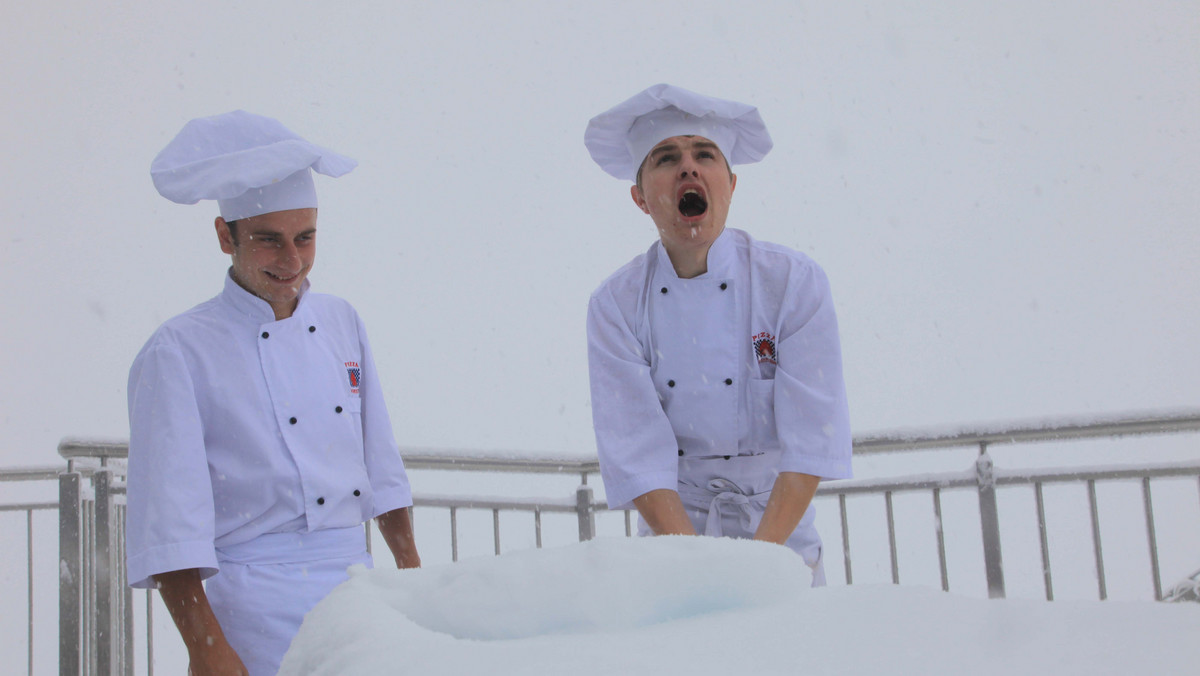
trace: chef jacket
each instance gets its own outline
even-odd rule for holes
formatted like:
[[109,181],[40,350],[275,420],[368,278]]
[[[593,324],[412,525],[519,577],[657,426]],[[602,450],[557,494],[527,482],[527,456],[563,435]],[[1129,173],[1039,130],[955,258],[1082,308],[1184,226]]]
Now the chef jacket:
[[128,578],[133,587],[150,588],[157,573],[196,568],[205,579],[218,572],[217,548],[241,544],[267,533],[306,532],[355,526],[384,512],[412,505],[411,490],[394,438],[364,326],[352,306],[337,297],[307,292],[310,283],[305,280],[293,316],[277,321],[269,303],[244,290],[227,274],[223,293],[164,323],[142,348],[131,368],[128,391],[131,433],[128,466],[127,554]]
[[851,477],[851,438],[836,319],[828,281],[822,269],[807,256],[782,246],[756,241],[743,231],[726,228],[709,248],[706,273],[686,280],[678,277],[660,241],[608,278],[591,296],[587,324],[592,405],[600,466],[610,508],[629,509],[634,498],[656,489],[677,490],[679,458],[707,458],[778,453],[777,471],[805,473],[828,479]]

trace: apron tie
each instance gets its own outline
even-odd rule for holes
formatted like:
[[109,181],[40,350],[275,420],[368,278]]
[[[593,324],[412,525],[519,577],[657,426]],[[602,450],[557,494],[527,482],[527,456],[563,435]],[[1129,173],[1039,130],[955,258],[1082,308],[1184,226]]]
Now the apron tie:
[[747,494],[735,482],[722,478],[714,478],[707,482],[707,488],[681,486],[681,496],[686,496],[697,508],[707,502],[707,516],[704,535],[719,537],[723,536],[722,518],[726,515],[739,515],[745,530],[752,533],[757,530],[769,493]]

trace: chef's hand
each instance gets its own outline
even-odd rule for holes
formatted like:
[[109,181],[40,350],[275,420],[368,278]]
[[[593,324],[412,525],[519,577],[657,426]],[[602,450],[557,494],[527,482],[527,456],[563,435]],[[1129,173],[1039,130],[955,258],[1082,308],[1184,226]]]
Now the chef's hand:
[[248,672],[240,658],[228,642],[210,606],[197,569],[185,569],[155,575],[154,579],[163,602],[172,616],[188,651],[190,663],[188,672],[197,676],[245,676]]
[[419,568],[421,564],[420,558],[415,542],[409,508],[401,508],[379,515],[376,519],[379,530],[393,555],[397,568]]
[[639,513],[655,535],[695,535],[696,532],[677,492],[669,489],[655,489],[635,498],[633,502]]
[[199,655],[191,656],[188,672],[190,676],[247,676],[248,672],[238,655],[226,641],[223,639],[206,649]]
[[754,539],[784,544],[794,531],[808,508],[820,482],[820,477],[794,472],[781,472],[776,479]]

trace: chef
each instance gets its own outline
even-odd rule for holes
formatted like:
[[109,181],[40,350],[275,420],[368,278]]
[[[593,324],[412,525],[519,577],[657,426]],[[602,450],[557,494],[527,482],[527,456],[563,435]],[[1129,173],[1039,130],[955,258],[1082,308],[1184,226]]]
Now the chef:
[[814,586],[824,584],[822,549],[811,502],[820,480],[851,477],[851,440],[836,318],[826,274],[810,257],[779,245],[757,241],[744,231],[725,228],[737,180],[729,165],[758,162],[773,144],[756,108],[660,83],[590,120],[584,145],[602,170],[631,183],[632,202],[654,222],[659,240],[601,284],[590,298],[587,327],[592,405],[601,472],[611,509],[638,509],[640,534],[700,534],[765,540],[788,546],[812,569]]
[[232,259],[221,294],[164,323],[142,348],[131,368],[128,391],[131,433],[128,467],[127,564],[129,584],[137,588],[158,588],[187,646],[192,674],[274,675],[305,614],[347,576],[347,566],[370,563],[362,524],[373,517],[399,568],[420,566],[409,515],[411,489],[394,438],[373,356],[362,321],[350,304],[336,297],[314,293],[307,278],[316,252],[317,201],[312,171],[337,178],[355,168],[355,161],[306,141],[274,119],[239,111],[190,121],[153,161],[150,174],[161,195],[184,205],[215,198],[220,212],[214,225],[221,250]]

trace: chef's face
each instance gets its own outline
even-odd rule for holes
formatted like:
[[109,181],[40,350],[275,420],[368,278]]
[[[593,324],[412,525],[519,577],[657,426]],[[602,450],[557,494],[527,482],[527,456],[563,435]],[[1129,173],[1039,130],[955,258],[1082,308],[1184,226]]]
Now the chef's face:
[[297,304],[300,288],[313,264],[316,250],[316,231],[317,211],[314,207],[273,212],[237,220],[236,238],[223,218],[216,218],[216,228],[223,252],[232,255],[232,276],[239,285],[270,304],[278,320],[290,317]]
[[661,141],[649,153],[642,164],[639,183],[630,190],[636,205],[653,218],[665,247],[670,253],[693,251],[704,252],[723,231],[736,181],[725,159],[715,143],[701,136],[676,136]]

